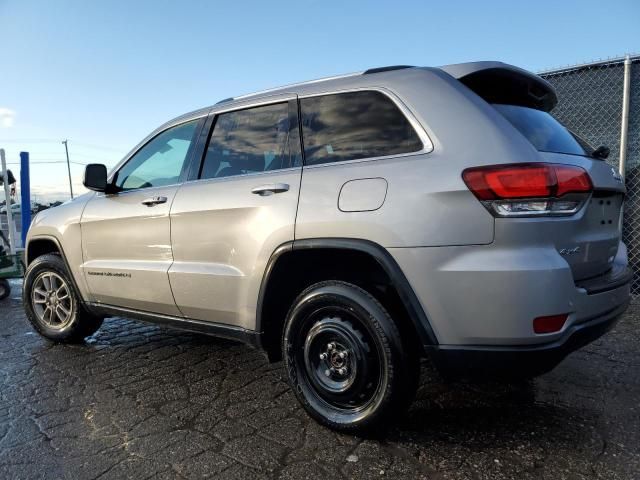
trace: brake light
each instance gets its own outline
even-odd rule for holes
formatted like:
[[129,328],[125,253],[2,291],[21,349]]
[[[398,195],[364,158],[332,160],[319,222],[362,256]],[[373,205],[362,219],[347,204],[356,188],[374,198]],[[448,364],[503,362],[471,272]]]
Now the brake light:
[[578,211],[592,190],[592,182],[587,172],[579,166],[537,163],[526,163],[468,168],[463,172],[462,177],[467,186],[474,194],[494,215],[505,216],[569,215]]

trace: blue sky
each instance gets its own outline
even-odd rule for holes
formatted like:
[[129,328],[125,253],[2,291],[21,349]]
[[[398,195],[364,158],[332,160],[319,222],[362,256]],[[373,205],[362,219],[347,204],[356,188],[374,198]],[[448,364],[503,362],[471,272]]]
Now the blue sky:
[[[293,1],[141,1],[0,0],[0,146],[6,149],[9,162],[17,162],[20,150],[29,150],[32,163],[32,190],[41,201],[69,198],[65,163],[41,164],[65,160],[62,140],[68,137],[74,183],[78,191],[84,163],[95,161],[112,165],[149,132],[171,117],[213,103],[223,98],[288,83],[391,64],[437,65],[467,61],[497,59],[535,71],[640,51],[640,4],[637,0],[581,1],[400,1],[299,0]],[[18,165],[10,166],[17,173]]]

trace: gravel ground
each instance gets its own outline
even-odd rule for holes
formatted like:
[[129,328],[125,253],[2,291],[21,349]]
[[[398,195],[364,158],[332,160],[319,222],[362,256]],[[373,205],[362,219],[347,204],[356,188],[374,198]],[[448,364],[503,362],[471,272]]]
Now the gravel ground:
[[552,372],[533,381],[509,385],[495,384],[443,383],[426,364],[417,400],[406,418],[382,440],[368,440],[336,434],[312,422],[299,407],[285,381],[281,364],[268,364],[260,352],[232,342],[177,332],[122,319],[108,319],[100,331],[84,345],[68,346],[50,344],[32,332],[21,309],[19,284],[14,284],[13,296],[0,304],[0,478],[204,478],[305,478],[309,479],[376,478],[474,479],[517,478],[580,479],[584,478],[623,479],[640,478],[640,357],[638,353],[640,305],[633,305],[614,331],[570,357]]

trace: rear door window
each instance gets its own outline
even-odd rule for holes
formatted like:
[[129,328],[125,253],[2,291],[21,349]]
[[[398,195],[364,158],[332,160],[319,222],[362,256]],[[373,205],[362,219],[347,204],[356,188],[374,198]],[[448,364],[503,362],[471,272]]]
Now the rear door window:
[[590,155],[592,150],[585,141],[577,137],[547,112],[527,107],[502,104],[493,104],[494,108],[500,113],[539,151],[586,156]]
[[310,97],[301,99],[301,109],[303,140],[305,155],[305,164],[309,165],[402,154],[416,152],[422,150],[423,144],[411,124],[392,100],[383,93],[376,91],[359,91]]
[[201,179],[225,177],[301,166],[300,142],[296,112],[291,113],[290,105],[296,103],[284,102],[220,114],[217,118],[211,136],[200,176]]

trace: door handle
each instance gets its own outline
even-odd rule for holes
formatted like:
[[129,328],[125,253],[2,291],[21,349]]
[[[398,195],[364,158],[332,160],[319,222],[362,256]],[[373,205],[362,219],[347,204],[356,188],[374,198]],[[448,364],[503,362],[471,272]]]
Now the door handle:
[[144,200],[140,203],[149,207],[168,202],[167,201],[167,197],[161,196],[154,196],[156,197],[151,197]]
[[282,183],[277,183],[273,184],[268,184],[255,187],[250,191],[254,194],[257,194],[261,196],[268,196],[277,193],[282,193],[288,191],[290,187],[288,184]]

